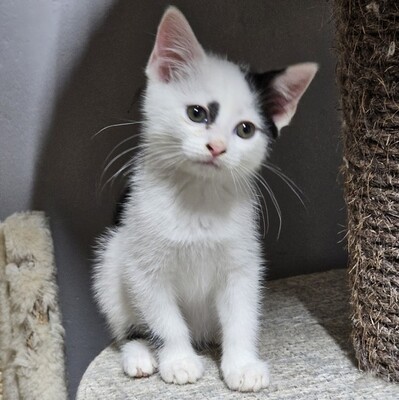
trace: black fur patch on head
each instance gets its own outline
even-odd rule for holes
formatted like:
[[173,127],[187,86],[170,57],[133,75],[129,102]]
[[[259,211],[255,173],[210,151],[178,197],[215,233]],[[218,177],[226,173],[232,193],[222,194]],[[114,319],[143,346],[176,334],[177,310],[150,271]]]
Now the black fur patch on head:
[[251,90],[258,98],[260,109],[262,113],[264,120],[265,124],[270,132],[273,139],[276,139],[278,136],[278,130],[276,126],[273,121],[271,113],[273,104],[274,88],[273,90],[272,84],[273,80],[279,75],[283,73],[286,69],[282,69],[278,70],[274,70],[263,73],[255,73],[248,71],[243,70],[246,79],[249,85]]
[[211,124],[216,120],[219,110],[220,106],[218,102],[215,101],[208,104],[209,115],[209,119],[208,123]]

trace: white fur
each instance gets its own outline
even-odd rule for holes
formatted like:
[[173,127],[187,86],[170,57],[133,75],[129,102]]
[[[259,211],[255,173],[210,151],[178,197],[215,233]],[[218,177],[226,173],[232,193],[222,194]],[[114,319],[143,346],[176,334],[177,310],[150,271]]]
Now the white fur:
[[[258,321],[260,298],[260,282],[263,270],[260,244],[257,231],[257,214],[251,178],[267,155],[269,141],[258,108],[257,101],[239,67],[223,59],[208,55],[200,48],[183,51],[184,43],[200,47],[194,36],[186,40],[180,34],[193,35],[183,16],[172,7],[166,13],[158,31],[157,42],[147,68],[148,83],[143,108],[146,121],[142,130],[143,148],[131,178],[132,194],[126,205],[122,226],[109,231],[103,238],[95,271],[94,284],[96,298],[115,338],[122,341],[130,327],[143,328],[162,340],[163,345],[157,353],[160,374],[165,381],[180,384],[197,381],[203,373],[201,358],[195,352],[192,344],[212,341],[221,342],[223,351],[221,369],[227,386],[233,390],[257,391],[269,384],[267,364],[259,359],[257,351]],[[135,341],[122,346],[123,369],[131,376],[150,375],[156,368],[148,347]],[[221,106],[215,122],[209,125],[192,122],[185,111],[189,105],[206,105],[216,100]],[[251,121],[257,128],[255,136],[243,140],[235,132],[236,125],[243,121]],[[203,164],[212,158],[206,145],[211,142],[223,143],[228,151],[214,159],[214,165]],[[175,53],[163,48],[165,37],[172,41],[168,45],[176,47]],[[183,24],[175,32],[176,24]]]
[[157,367],[157,363],[145,341],[138,339],[127,343],[122,346],[122,366],[125,373],[130,376],[138,378],[143,377],[147,377],[153,374]]

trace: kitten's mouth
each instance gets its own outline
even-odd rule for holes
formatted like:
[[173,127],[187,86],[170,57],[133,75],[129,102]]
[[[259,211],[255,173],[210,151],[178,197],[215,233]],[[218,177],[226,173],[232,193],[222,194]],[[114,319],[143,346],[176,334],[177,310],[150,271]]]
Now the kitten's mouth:
[[218,162],[214,159],[211,159],[207,160],[201,160],[193,161],[197,164],[204,165],[204,166],[208,166],[216,168],[220,168],[220,166]]

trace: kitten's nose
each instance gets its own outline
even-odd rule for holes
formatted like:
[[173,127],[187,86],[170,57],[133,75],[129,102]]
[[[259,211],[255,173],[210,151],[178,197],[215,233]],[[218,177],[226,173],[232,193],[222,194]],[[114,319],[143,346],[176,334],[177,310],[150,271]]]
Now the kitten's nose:
[[206,146],[209,151],[212,155],[213,157],[217,157],[226,152],[226,146],[224,142],[220,140],[216,140],[209,143]]

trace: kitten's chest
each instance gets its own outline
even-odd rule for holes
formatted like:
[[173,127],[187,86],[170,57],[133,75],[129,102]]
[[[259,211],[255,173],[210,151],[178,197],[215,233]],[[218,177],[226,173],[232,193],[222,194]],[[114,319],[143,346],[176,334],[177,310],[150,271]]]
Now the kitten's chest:
[[173,269],[174,285],[178,292],[180,297],[186,301],[193,299],[205,298],[213,292],[214,288],[218,286],[225,272],[229,258],[226,245],[221,243],[215,243],[206,245],[197,243],[177,247],[170,253],[171,257],[169,261],[169,266]]
[[187,185],[183,187],[151,187],[146,190],[146,197],[142,196],[139,205],[143,229],[148,229],[161,238],[177,243],[187,244],[194,243],[219,242],[226,240],[248,221],[250,205],[244,202],[238,202],[232,195],[221,188],[193,185]]
[[182,238],[192,239],[188,241],[214,240],[218,241],[223,240],[229,227],[233,222],[231,218],[226,217],[224,218],[211,212],[207,212],[202,210],[197,212],[193,212],[183,215],[180,212],[179,217],[170,222],[171,227],[176,234]]
[[200,245],[204,243],[212,242],[217,243],[228,239],[232,231],[239,229],[233,212],[229,215],[219,215],[208,210],[192,210],[189,212],[179,209],[170,209],[158,217],[165,220],[160,234],[174,242],[189,244],[196,244]]

